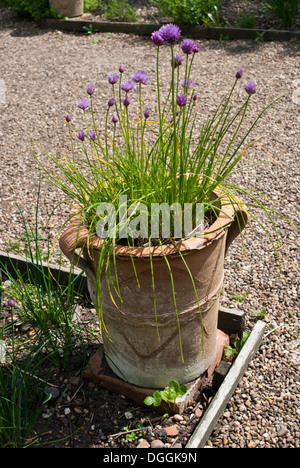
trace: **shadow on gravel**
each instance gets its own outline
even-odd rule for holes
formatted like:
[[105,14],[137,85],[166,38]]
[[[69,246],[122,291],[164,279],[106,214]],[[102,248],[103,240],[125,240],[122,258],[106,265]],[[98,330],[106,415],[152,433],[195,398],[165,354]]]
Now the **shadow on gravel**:
[[15,37],[26,37],[36,35],[44,35],[48,31],[41,28],[38,24],[30,19],[25,18],[10,8],[0,8],[0,32],[8,29],[12,30],[10,34]]

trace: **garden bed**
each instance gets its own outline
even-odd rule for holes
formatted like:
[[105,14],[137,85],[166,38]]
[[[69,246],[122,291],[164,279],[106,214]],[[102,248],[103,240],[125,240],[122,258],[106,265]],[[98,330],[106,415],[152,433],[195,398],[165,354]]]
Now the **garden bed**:
[[[300,21],[298,17],[295,22],[290,28],[285,27],[282,21],[276,17],[274,13],[267,10],[260,0],[229,1],[224,0],[221,5],[218,18],[214,15],[214,22],[208,21],[206,25],[188,26],[181,25],[183,35],[196,38],[218,39],[253,39],[257,41],[268,40],[290,40],[300,37],[299,29]],[[132,22],[130,16],[124,16],[108,19],[103,16],[103,10],[97,9],[89,13],[84,13],[81,17],[65,20],[45,20],[41,22],[43,27],[74,31],[81,31],[90,34],[97,32],[110,32],[149,35],[156,29],[159,24],[174,21],[173,17],[166,17],[161,15],[156,7],[147,0],[132,0],[131,2],[136,21]]]

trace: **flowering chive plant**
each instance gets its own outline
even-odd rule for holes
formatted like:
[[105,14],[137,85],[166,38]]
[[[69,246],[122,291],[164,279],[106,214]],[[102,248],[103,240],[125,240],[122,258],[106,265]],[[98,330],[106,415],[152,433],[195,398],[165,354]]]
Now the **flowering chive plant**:
[[[249,145],[245,147],[245,140],[262,114],[269,106],[262,111],[250,128],[241,135],[243,121],[252,95],[256,93],[256,84],[252,81],[245,84],[245,100],[235,114],[231,115],[231,98],[234,90],[243,75],[243,68],[236,72],[232,87],[211,118],[199,125],[198,106],[199,101],[192,75],[192,67],[195,55],[199,52],[199,45],[192,39],[181,40],[181,31],[177,25],[167,24],[151,34],[151,39],[156,48],[156,69],[157,111],[154,115],[152,102],[143,102],[143,88],[148,85],[150,79],[147,71],[139,70],[133,73],[130,79],[124,79],[124,65],[119,66],[118,73],[110,72],[107,77],[111,94],[108,98],[104,132],[97,127],[93,103],[96,91],[92,83],[86,86],[87,98],[81,98],[76,107],[83,112],[85,128],[77,129],[73,127],[70,115],[65,116],[71,134],[75,131],[78,141],[82,143],[81,150],[75,158],[74,144],[72,156],[50,157],[60,169],[60,176],[47,171],[48,179],[63,190],[69,200],[81,208],[86,222],[94,232],[98,221],[97,208],[101,203],[113,203],[118,213],[120,196],[125,196],[129,205],[145,204],[150,213],[152,203],[166,203],[170,206],[175,203],[204,204],[204,212],[217,210],[216,204],[211,202],[212,192],[224,193],[231,204],[241,203],[236,193],[241,190],[250,194],[247,190],[229,184],[228,177],[234,171]],[[162,99],[159,67],[160,48],[167,44],[170,49],[171,81],[166,98]],[[129,240],[135,244],[144,244],[151,237],[150,218],[147,228]],[[113,236],[118,243],[120,231],[124,232],[124,221],[120,220],[113,230]],[[267,211],[265,207],[252,195],[254,203]],[[170,232],[169,240],[174,238],[174,232]],[[133,114],[138,107],[138,115]],[[228,143],[227,134],[231,134]],[[130,239],[130,232],[126,231]]]
[[[177,202],[180,206],[202,204],[204,208],[204,214],[213,213],[216,217],[220,208],[212,194],[223,197],[234,206],[242,203],[238,195],[241,191],[250,197],[249,205],[262,208],[270,218],[270,212],[259,200],[255,192],[236,186],[229,181],[229,177],[238,167],[239,162],[251,144],[245,145],[246,139],[261,116],[271,104],[262,110],[249,129],[243,130],[244,118],[252,96],[256,91],[256,85],[252,80],[244,85],[245,100],[233,115],[230,101],[235,88],[240,85],[244,70],[239,69],[233,77],[233,85],[211,117],[204,122],[199,122],[200,95],[197,91],[192,72],[192,66],[196,55],[199,51],[199,44],[190,39],[181,40],[181,31],[175,24],[166,24],[152,34],[151,39],[156,49],[156,107],[154,111],[153,100],[144,103],[143,91],[153,79],[145,70],[135,71],[130,78],[124,79],[125,67],[121,65],[117,73],[111,72],[108,76],[107,110],[104,120],[104,128],[100,129],[96,121],[97,116],[93,104],[98,91],[90,83],[86,89],[87,97],[77,103],[78,112],[83,112],[83,128],[74,128],[70,114],[66,118],[71,138],[72,152],[70,156],[63,154],[53,156],[47,154],[56,166],[56,172],[51,172],[38,160],[49,181],[61,189],[70,203],[76,205],[81,213],[83,221],[93,235],[97,232],[98,236],[103,238],[103,248],[99,257],[100,270],[108,264],[115,244],[122,242],[131,245],[154,245],[177,242],[174,226],[167,237],[163,237],[161,229],[158,236],[152,236],[150,215],[139,227],[135,222],[135,230],[128,228],[142,205],[149,215],[153,203],[165,203],[171,206]],[[171,80],[166,92],[162,94],[160,72],[160,50],[164,45],[170,48]],[[102,224],[102,231],[97,229],[100,220],[105,218],[106,226],[111,219],[109,209],[106,217],[98,209],[99,205],[112,205],[116,214],[124,213],[122,203],[126,198],[126,216],[117,216],[117,222],[112,223],[109,235]],[[80,150],[76,152],[71,132],[76,134]],[[194,212],[192,226],[193,231],[197,226],[197,219]],[[271,236],[266,229],[267,234],[274,246]]]

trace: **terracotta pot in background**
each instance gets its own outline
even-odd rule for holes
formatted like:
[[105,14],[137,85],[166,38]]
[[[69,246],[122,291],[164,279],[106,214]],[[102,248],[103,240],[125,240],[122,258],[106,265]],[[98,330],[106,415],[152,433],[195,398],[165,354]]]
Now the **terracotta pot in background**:
[[[175,379],[181,384],[194,380],[207,370],[214,360],[217,352],[217,324],[220,294],[223,286],[224,260],[226,251],[233,240],[245,226],[248,218],[246,212],[239,208],[235,213],[232,205],[223,205],[219,216],[202,241],[198,238],[183,239],[178,246],[193,277],[201,310],[200,314],[191,278],[181,257],[176,249],[172,244],[165,246],[164,251],[171,268],[176,295],[176,301],[181,338],[183,358],[180,349],[177,317],[175,311],[169,269],[160,247],[142,247],[132,248],[130,253],[128,247],[117,246],[115,251],[119,286],[123,302],[122,305],[116,294],[113,295],[116,305],[112,302],[105,275],[101,280],[101,287],[104,322],[108,330],[109,338],[103,333],[104,350],[108,364],[117,376],[137,386],[149,388],[165,388],[171,379]],[[75,217],[73,222],[60,237],[60,248],[70,261],[76,256],[75,264],[86,273],[89,292],[94,305],[96,305],[96,269],[101,240],[95,236],[90,239],[87,247],[88,230],[82,226],[78,232],[81,220]],[[157,326],[155,317],[150,257],[151,253],[155,283],[155,293],[157,320]],[[228,216],[235,219],[229,226]],[[131,255],[134,259],[136,275],[133,268]],[[74,251],[80,249],[80,256]],[[114,269],[113,263],[111,269],[113,275]]]
[[54,8],[56,9],[58,13],[71,18],[81,16],[84,12],[84,0],[49,0],[49,2],[50,8]]

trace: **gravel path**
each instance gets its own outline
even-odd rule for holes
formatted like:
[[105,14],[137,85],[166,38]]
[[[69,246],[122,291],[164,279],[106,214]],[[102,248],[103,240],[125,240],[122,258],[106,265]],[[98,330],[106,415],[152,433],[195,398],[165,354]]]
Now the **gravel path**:
[[[300,80],[299,51],[296,43],[255,43],[251,41],[221,42],[201,40],[199,53],[194,61],[198,76],[192,76],[200,95],[199,103],[206,115],[229,87],[237,68],[244,67],[246,79],[255,79],[258,91],[252,100],[249,118],[253,118],[268,103],[278,96],[286,94],[259,123],[253,136],[261,138],[248,154],[247,164],[268,158],[272,160],[270,164],[251,167],[236,178],[265,194],[269,206],[288,217],[297,227],[294,227],[280,216],[274,216],[280,238],[282,271],[281,276],[272,247],[262,229],[253,222],[245,236],[246,258],[242,252],[241,243],[236,241],[226,257],[223,306],[241,308],[247,314],[247,327],[251,328],[258,318],[263,318],[267,324],[266,336],[209,440],[208,447],[283,447],[295,448],[300,446],[299,349],[299,245],[297,215],[299,204],[299,121],[300,99],[295,80]],[[98,111],[104,109],[109,98],[106,77],[109,72],[117,71],[121,62],[130,75],[139,68],[147,70],[154,83],[154,68],[155,50],[149,40],[128,35],[98,34],[92,36],[41,30],[35,23],[15,21],[0,9],[0,45],[1,57],[0,82],[2,89],[0,96],[0,146],[1,150],[0,207],[0,250],[16,248],[22,249],[19,230],[20,216],[17,203],[29,221],[34,219],[38,185],[30,166],[35,163],[30,148],[34,139],[50,151],[68,149],[64,119],[67,112],[80,119],[75,104],[85,96],[85,84],[94,83],[99,97]],[[54,237],[66,208],[62,207],[46,225],[54,205],[61,201],[61,195],[52,188],[43,185],[39,221],[39,227]],[[150,104],[153,87],[150,81],[146,88]],[[270,225],[264,214],[262,218],[266,226]],[[168,64],[167,49],[162,49],[164,53]],[[244,90],[237,92],[240,98]]]

